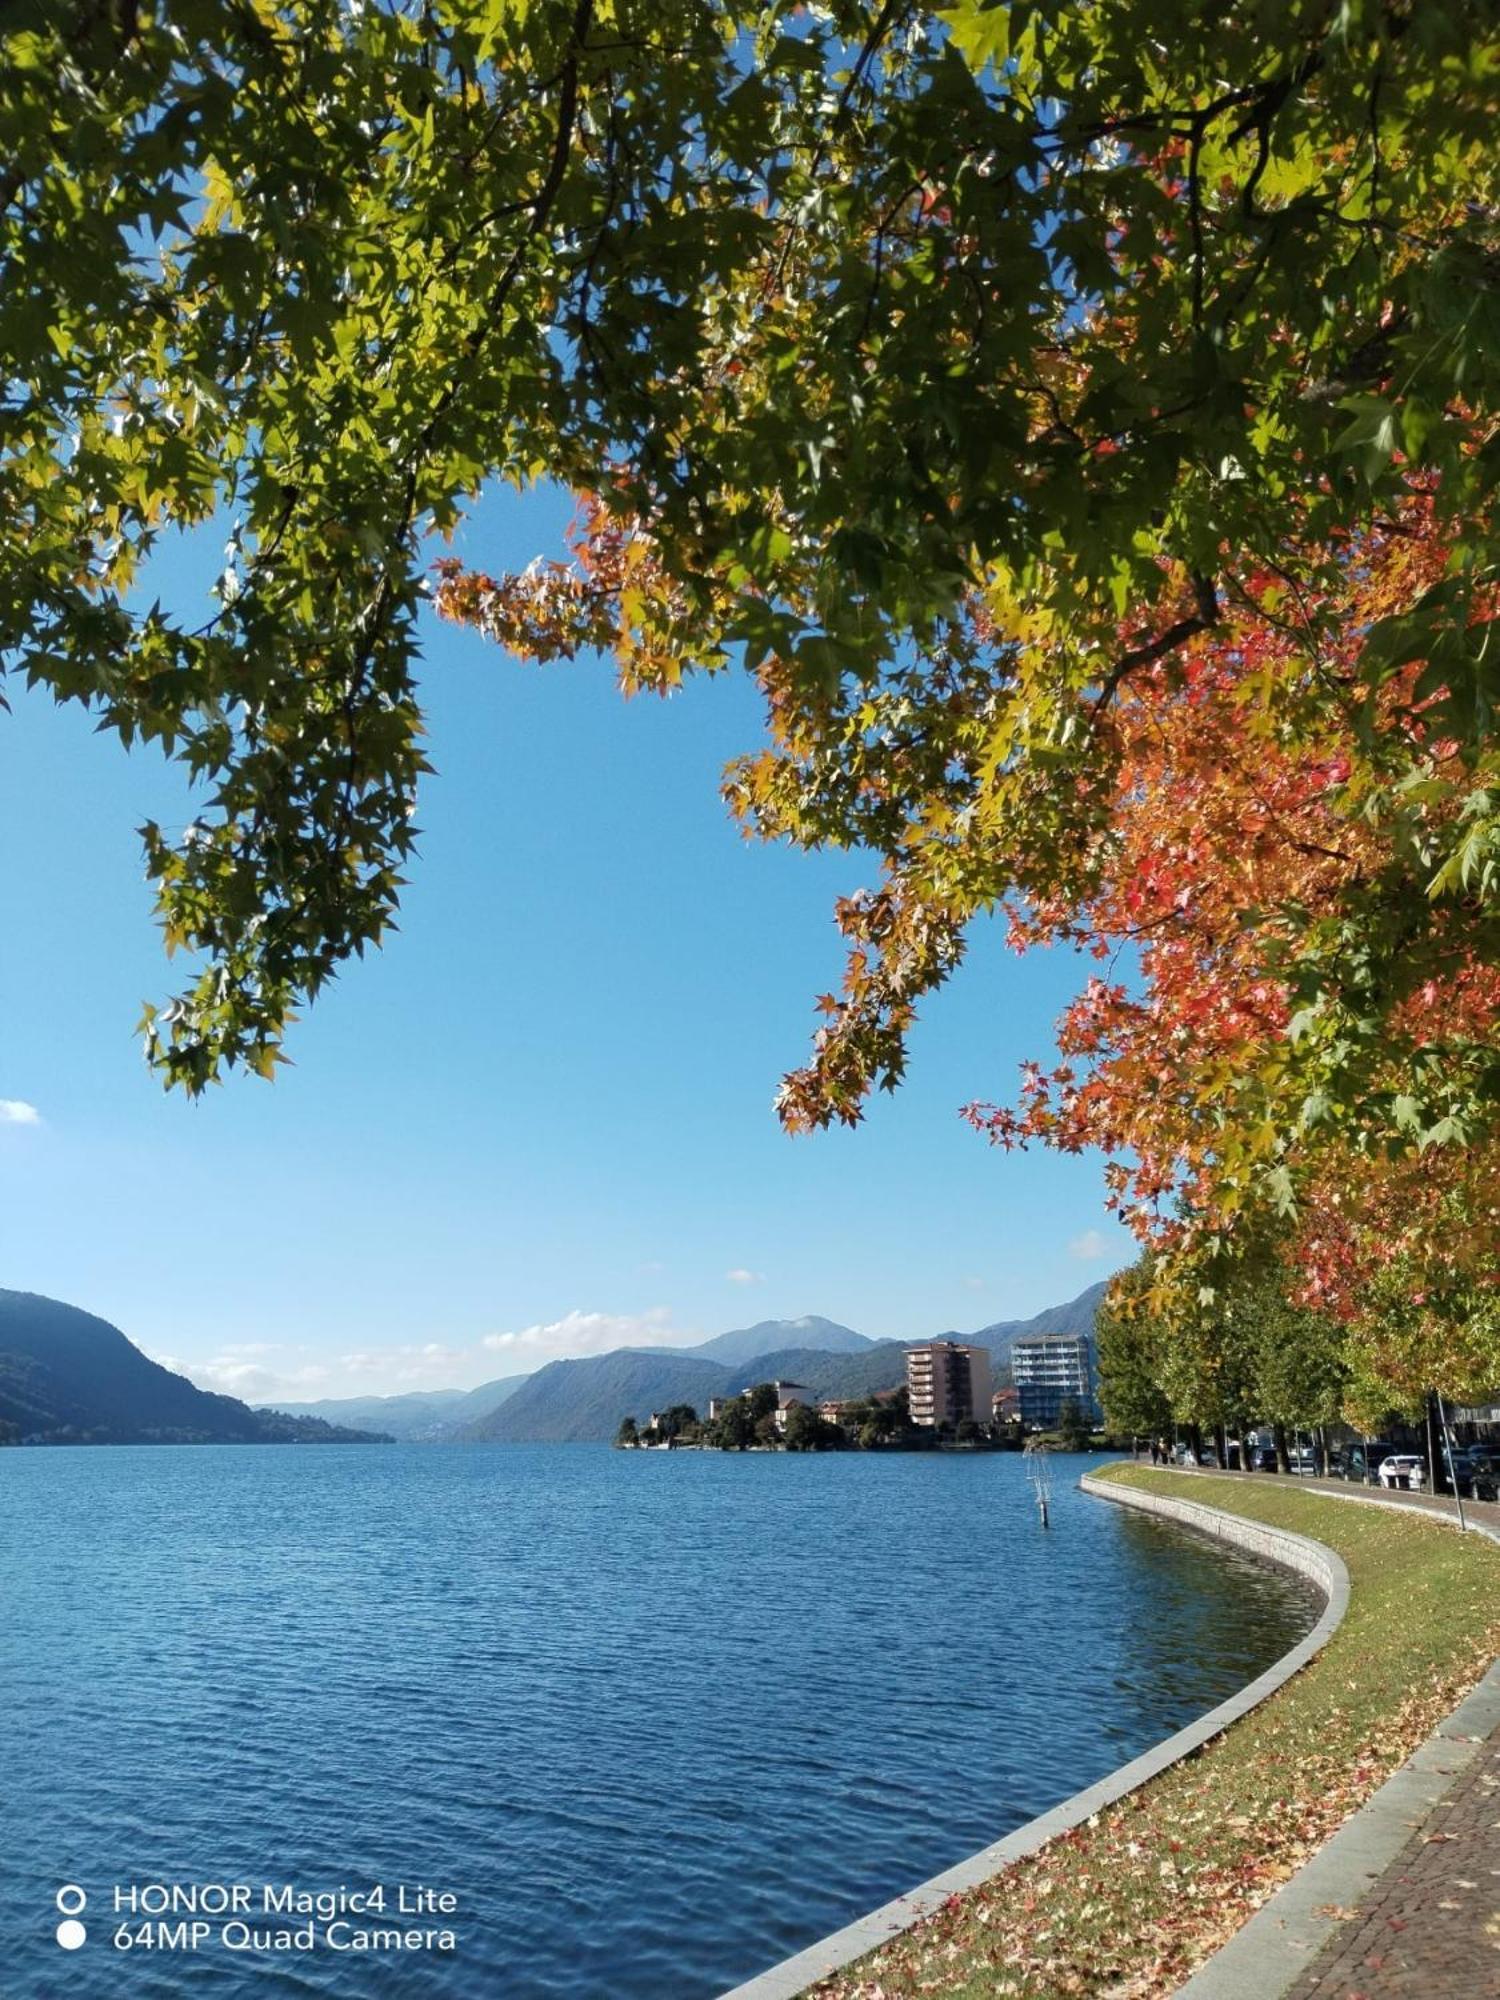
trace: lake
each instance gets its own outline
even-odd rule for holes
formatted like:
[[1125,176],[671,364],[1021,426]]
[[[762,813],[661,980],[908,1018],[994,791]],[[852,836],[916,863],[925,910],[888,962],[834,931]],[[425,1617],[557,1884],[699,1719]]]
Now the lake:
[[[1317,1615],[1309,1588],[1172,1528],[1078,1494],[1071,1483],[1094,1459],[1055,1460],[1051,1530],[1040,1529],[1018,1455],[620,1453],[594,1446],[43,1448],[0,1452],[4,1585],[0,1656],[4,1813],[0,1874],[6,1996],[428,1995],[437,2000],[704,2000],[995,1839],[1212,1707],[1284,1651]],[[172,1882],[427,1890],[457,1899],[457,1914],[367,1921],[452,1926],[454,1950],[225,1949],[217,1917],[199,1948],[114,1947],[116,1886]],[[87,1943],[60,1950],[54,1894],[63,1882],[85,1888]]]

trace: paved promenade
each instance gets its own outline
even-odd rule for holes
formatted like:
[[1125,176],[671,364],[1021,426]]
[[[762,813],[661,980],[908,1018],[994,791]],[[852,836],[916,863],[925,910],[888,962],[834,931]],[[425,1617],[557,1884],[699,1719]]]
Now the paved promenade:
[[[1318,1930],[1335,1918],[1333,1930],[1314,1942],[1295,1879],[1183,1991],[1198,2000],[1387,2000],[1500,2000],[1500,1728],[1494,1697],[1478,1692],[1413,1763],[1453,1773],[1424,1798],[1421,1783],[1402,1773],[1372,1799],[1305,1873],[1304,1890],[1319,1876]],[[1456,1516],[1452,1498],[1374,1491],[1339,1481],[1297,1479],[1297,1486],[1346,1498],[1362,1493],[1414,1511]],[[1464,1503],[1471,1525],[1500,1538],[1500,1504]],[[1361,1862],[1383,1838],[1388,1847],[1404,1833],[1404,1841],[1372,1881]],[[1305,1940],[1311,1955],[1287,1978],[1279,1946]],[[1482,1744],[1463,1736],[1466,1720],[1481,1717]],[[1239,1474],[1246,1481],[1281,1479],[1279,1475]]]
[[1431,1815],[1411,1836],[1401,1854],[1359,1902],[1355,1919],[1340,1927],[1302,1977],[1288,1991],[1287,2000],[1493,2000],[1500,1995],[1500,1730],[1499,1726]]

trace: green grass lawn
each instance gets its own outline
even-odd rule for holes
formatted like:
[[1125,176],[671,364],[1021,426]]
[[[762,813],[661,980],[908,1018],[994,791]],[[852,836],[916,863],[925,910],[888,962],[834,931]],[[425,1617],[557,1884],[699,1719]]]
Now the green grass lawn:
[[1318,1657],[1257,1709],[1203,1749],[1109,1810],[944,1906],[937,1914],[811,1992],[844,2000],[890,2000],[897,1995],[1025,1996],[1025,2000],[1092,1994],[1130,2000],[1169,1994],[1402,1763],[1479,1678],[1500,1649],[1500,1545],[1405,1514],[1318,1496],[1270,1479],[1263,1485],[1125,1466],[1109,1468],[1108,1478],[1204,1503],[1316,1538],[1342,1555],[1352,1583],[1346,1620]]

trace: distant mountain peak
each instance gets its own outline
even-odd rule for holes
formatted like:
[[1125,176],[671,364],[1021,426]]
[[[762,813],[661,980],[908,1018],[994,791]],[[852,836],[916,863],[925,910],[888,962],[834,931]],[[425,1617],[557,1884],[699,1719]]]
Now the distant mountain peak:
[[734,1365],[752,1362],[758,1355],[793,1348],[813,1348],[826,1353],[861,1353],[875,1344],[868,1338],[839,1323],[815,1314],[808,1314],[792,1319],[764,1320],[751,1326],[732,1329],[696,1346],[679,1352]]

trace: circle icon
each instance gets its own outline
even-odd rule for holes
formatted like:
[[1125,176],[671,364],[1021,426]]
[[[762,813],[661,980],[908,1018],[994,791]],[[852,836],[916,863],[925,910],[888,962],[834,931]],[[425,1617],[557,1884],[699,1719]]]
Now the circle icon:
[[65,1884],[57,1890],[55,1901],[59,1911],[68,1916],[76,1916],[86,1907],[87,1897],[83,1888],[76,1884]]
[[67,1918],[57,1926],[56,1936],[58,1944],[65,1950],[73,1951],[82,1947],[87,1937],[86,1927],[75,1918]]

